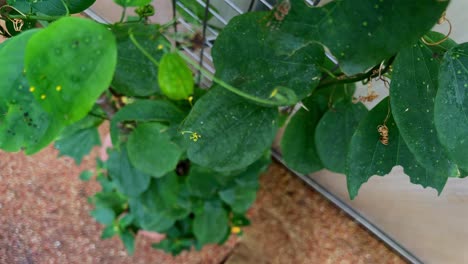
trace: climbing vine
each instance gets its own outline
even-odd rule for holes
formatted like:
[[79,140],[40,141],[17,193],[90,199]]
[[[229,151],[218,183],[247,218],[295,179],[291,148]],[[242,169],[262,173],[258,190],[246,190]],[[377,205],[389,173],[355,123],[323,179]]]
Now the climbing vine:
[[[175,20],[163,25],[150,23],[149,17],[156,13],[149,0],[114,0],[123,9],[121,21],[113,24],[105,24],[69,15],[81,12],[93,4],[92,0],[9,0],[0,9],[0,17],[6,25],[0,32],[9,39],[0,44],[0,97],[0,148],[5,151],[34,154],[53,142],[62,155],[72,156],[77,164],[100,142],[98,128],[106,122],[110,123],[111,146],[106,160],[97,159],[96,170],[82,172],[80,178],[87,181],[94,176],[103,189],[88,200],[96,207],[90,214],[105,226],[102,238],[119,235],[129,252],[134,252],[134,237],[141,230],[163,233],[166,237],[153,247],[175,254],[212,243],[223,243],[233,234],[242,234],[241,227],[250,224],[245,214],[256,198],[259,174],[265,170],[270,161],[269,149],[280,127],[286,127],[280,143],[284,160],[293,169],[304,174],[326,169],[346,175],[350,197],[354,198],[362,184],[374,175],[386,175],[396,166],[402,166],[412,182],[441,192],[448,178],[468,176],[468,96],[468,45],[457,43],[443,34],[429,31],[436,22],[444,22],[448,0],[382,0],[362,1],[336,0],[320,7],[312,7],[302,0],[279,1],[272,11],[252,12],[234,17],[218,36],[212,51],[216,73],[212,74],[182,52],[182,48],[203,48],[199,32],[181,38],[181,32],[174,32]],[[210,18],[193,0],[180,0],[199,18],[188,21],[195,24]],[[388,96],[376,94],[371,85],[380,79],[390,91]],[[193,71],[214,81],[210,89],[200,88]],[[368,95],[354,97],[355,84],[361,82],[368,85]],[[127,16],[127,7],[136,7],[137,17]],[[375,100],[380,102],[370,109],[363,104]],[[186,16],[188,10],[177,8],[180,15]]]

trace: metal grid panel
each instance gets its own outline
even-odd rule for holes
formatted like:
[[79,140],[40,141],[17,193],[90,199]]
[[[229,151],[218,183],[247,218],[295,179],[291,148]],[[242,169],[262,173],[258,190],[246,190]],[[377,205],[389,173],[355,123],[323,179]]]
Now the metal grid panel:
[[[219,31],[209,24],[214,23],[222,26],[221,28],[227,25],[230,19],[237,15],[243,14],[247,12],[258,10],[272,10],[277,0],[252,0],[248,1],[244,0],[219,0],[215,1],[205,0],[196,0],[196,3],[205,9],[205,14],[210,14],[212,17],[209,22],[206,20],[202,20],[195,15],[189,8],[182,3],[176,0],[173,0],[173,4],[185,11],[189,15],[203,26],[203,35],[204,43],[203,48],[199,51],[194,51],[185,47],[183,49],[189,56],[198,61],[200,66],[214,74],[215,70],[213,64],[213,59],[210,54],[211,49],[215,40],[219,34]],[[180,17],[174,17],[182,28],[181,30],[185,30],[194,33],[196,32],[192,25],[179,16]],[[199,84],[203,86],[209,86],[212,82],[205,77],[199,76]],[[320,0],[305,0],[305,2],[312,6],[315,6],[319,4]],[[336,64],[336,60],[329,54],[326,55]],[[216,5],[216,10],[210,6],[214,4]]]
[[[208,71],[214,74],[215,70],[213,64],[213,59],[210,53],[213,43],[219,34],[219,31],[214,27],[210,25],[211,23],[219,25],[222,28],[228,24],[229,20],[233,17],[253,10],[264,9],[271,9],[274,7],[266,0],[253,0],[249,1],[241,0],[244,4],[243,6],[239,5],[239,1],[233,0],[226,0],[213,2],[208,0],[196,0],[196,3],[200,5],[205,10],[205,14],[210,14],[212,17],[209,22],[206,19],[202,20],[196,15],[186,6],[181,1],[173,0],[173,4],[186,12],[193,19],[201,24],[203,28],[203,33],[204,45],[200,51],[194,51],[184,46],[183,49],[190,57],[199,62],[199,65]],[[176,19],[183,30],[195,33],[196,31],[192,25],[179,16]],[[212,83],[208,78],[201,76],[199,72],[199,85],[204,86],[208,86]],[[210,6],[212,4],[216,4],[216,10]]]

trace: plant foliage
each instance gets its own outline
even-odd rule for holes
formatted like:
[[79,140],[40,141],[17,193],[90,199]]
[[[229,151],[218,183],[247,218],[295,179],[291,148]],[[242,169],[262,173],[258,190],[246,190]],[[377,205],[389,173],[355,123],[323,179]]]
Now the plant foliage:
[[[216,74],[212,75],[183,53],[182,48],[198,48],[171,31],[174,21],[164,25],[150,24],[148,17],[155,13],[150,0],[114,0],[124,11],[121,22],[103,25],[88,19],[68,16],[85,10],[94,0],[10,0],[0,10],[0,18],[8,22],[0,33],[10,39],[0,44],[0,62],[8,67],[0,67],[0,149],[12,152],[23,150],[28,154],[36,153],[54,141],[59,153],[74,158],[77,164],[100,142],[98,127],[109,120],[112,145],[107,161],[97,160],[96,171],[84,171],[79,178],[88,181],[94,176],[103,188],[88,200],[96,207],[90,214],[105,227],[101,238],[119,236],[130,253],[134,251],[134,237],[141,230],[163,233],[166,237],[153,247],[175,254],[211,243],[222,243],[249,222],[245,214],[254,201],[259,187],[258,178],[270,162],[269,150],[279,129],[286,127],[280,143],[284,159],[292,169],[305,174],[325,169],[346,174],[350,198],[356,197],[362,184],[375,175],[385,176],[396,166],[402,166],[412,183],[442,191],[448,178],[465,176],[468,169],[468,47],[429,30],[443,15],[449,0],[386,0],[364,1],[336,0],[321,7],[310,7],[302,0],[281,0],[271,11],[254,12],[237,16],[222,30],[212,50]],[[179,0],[187,9],[175,6],[181,16],[196,15],[188,21],[199,27],[206,12],[194,0]],[[191,68],[214,81],[210,89],[200,89]],[[381,79],[389,90],[389,96],[377,95],[371,85]],[[368,94],[354,98],[355,83],[368,83]],[[135,7],[139,17],[125,17],[126,7]],[[379,100],[376,106],[368,109],[364,103]],[[330,62],[326,53],[336,58],[338,64]],[[45,28],[34,28],[39,21]]]

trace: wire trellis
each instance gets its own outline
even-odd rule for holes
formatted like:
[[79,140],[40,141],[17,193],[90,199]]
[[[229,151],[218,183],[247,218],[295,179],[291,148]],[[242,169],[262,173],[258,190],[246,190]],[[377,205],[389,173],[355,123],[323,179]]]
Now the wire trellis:
[[[208,21],[221,25],[222,28],[227,25],[230,19],[237,15],[240,15],[248,12],[260,10],[272,10],[277,0],[252,0],[248,1],[242,0],[228,0],[216,1],[217,11],[211,7],[212,2],[209,0],[195,0],[205,11],[203,19],[200,19],[190,8],[186,6],[180,1],[176,0],[172,0],[173,19],[178,22],[174,26],[174,31],[178,32],[181,30],[190,32],[195,34],[196,30],[193,25],[177,14],[176,9],[179,8],[191,17],[195,21],[201,24],[202,28],[202,35],[203,45],[199,51],[195,51],[187,47],[182,47],[183,50],[193,59],[197,61],[201,67],[213,74],[216,73],[213,64],[213,59],[210,53],[211,48],[212,48],[217,37],[220,33],[218,29],[210,25]],[[198,84],[205,87],[211,85],[211,80],[201,76],[200,72],[198,70]],[[315,6],[319,4],[320,0],[303,0],[311,6]],[[230,10],[232,12],[218,12],[217,10],[229,11]],[[180,30],[177,26],[183,27]],[[213,18],[208,19],[209,15]],[[239,2],[244,4],[239,4]]]

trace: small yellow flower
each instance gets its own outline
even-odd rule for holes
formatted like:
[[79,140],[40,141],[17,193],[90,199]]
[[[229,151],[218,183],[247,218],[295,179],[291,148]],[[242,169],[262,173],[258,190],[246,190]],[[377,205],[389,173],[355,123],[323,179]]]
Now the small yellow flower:
[[165,47],[161,44],[159,44],[157,47],[158,50],[161,50]]
[[57,87],[56,85],[56,91],[58,91],[58,92],[62,90],[62,86],[58,85]]
[[29,90],[30,92],[34,92],[35,91],[35,87],[33,86],[31,86]]
[[189,133],[190,135],[189,139],[193,141],[193,142],[197,142],[202,136],[196,132],[188,131],[184,131],[180,133],[182,133],[182,135]]
[[234,234],[238,234],[242,231],[240,227],[236,226],[232,226],[234,227],[231,227],[231,233]]
[[44,94],[42,94],[40,98],[43,100],[47,99],[46,98],[46,95]]

